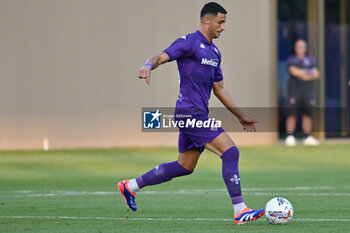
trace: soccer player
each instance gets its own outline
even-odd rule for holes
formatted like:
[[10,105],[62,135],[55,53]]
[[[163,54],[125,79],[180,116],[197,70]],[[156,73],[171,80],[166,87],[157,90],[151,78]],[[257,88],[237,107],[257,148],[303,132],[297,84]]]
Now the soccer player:
[[300,39],[295,42],[294,50],[296,54],[288,58],[287,63],[288,70],[290,77],[288,103],[288,116],[286,120],[286,126],[287,136],[284,143],[288,146],[296,146],[296,140],[294,136],[294,132],[296,127],[296,117],[298,110],[302,110],[302,129],[304,133],[303,145],[319,145],[319,141],[314,138],[311,134],[312,126],[312,111],[316,105],[316,81],[319,77],[319,72],[317,68],[315,59],[310,56],[306,55],[307,49],[307,45],[305,41]]
[[[194,33],[182,37],[177,40],[161,53],[152,57],[140,68],[138,75],[140,79],[145,79],[146,83],[150,85],[151,71],[156,69],[159,65],[176,60],[178,65],[180,84],[180,93],[176,104],[175,115],[191,115],[196,119],[204,120],[208,118],[208,101],[212,90],[215,95],[229,111],[235,115],[243,126],[244,130],[251,132],[256,131],[255,125],[258,121],[250,118],[241,112],[235,105],[228,91],[224,88],[222,71],[220,67],[221,59],[221,54],[212,40],[218,38],[225,29],[226,16],[227,12],[223,7],[213,1],[204,5],[200,13],[201,23],[200,29]],[[240,225],[259,218],[264,214],[265,210],[257,210],[249,209],[243,201],[238,167],[239,151],[232,140],[222,128],[202,128],[190,127],[179,129],[179,136],[178,143],[179,155],[177,161],[161,164],[148,172],[134,179],[121,181],[118,184],[118,188],[124,197],[126,203],[129,208],[136,212],[137,206],[135,200],[136,192],[146,186],[158,184],[169,181],[173,178],[191,174],[195,168],[200,155],[205,148],[217,154],[222,160],[222,175],[233,204],[235,222]]]

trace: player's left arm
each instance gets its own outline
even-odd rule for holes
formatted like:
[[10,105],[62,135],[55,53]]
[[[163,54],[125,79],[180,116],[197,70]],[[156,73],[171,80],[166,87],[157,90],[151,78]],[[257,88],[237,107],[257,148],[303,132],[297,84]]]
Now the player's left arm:
[[223,81],[217,81],[219,82],[214,82],[213,87],[213,91],[215,95],[227,109],[237,117],[240,123],[244,126],[244,130],[248,131],[249,132],[256,132],[255,123],[258,123],[259,121],[253,119],[244,114],[239,108],[235,105],[231,96],[225,88],[224,89]]

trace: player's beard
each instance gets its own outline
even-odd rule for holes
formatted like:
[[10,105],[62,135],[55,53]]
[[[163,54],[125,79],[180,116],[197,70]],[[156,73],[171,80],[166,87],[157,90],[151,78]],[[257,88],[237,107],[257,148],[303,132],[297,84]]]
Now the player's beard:
[[217,31],[214,35],[213,39],[216,39],[220,37],[221,33],[218,32]]
[[224,31],[219,32],[221,31],[214,31],[213,35],[214,35],[213,39],[216,39],[220,37],[222,32]]
[[220,38],[218,37],[220,36],[217,31],[211,31],[212,37],[214,39]]

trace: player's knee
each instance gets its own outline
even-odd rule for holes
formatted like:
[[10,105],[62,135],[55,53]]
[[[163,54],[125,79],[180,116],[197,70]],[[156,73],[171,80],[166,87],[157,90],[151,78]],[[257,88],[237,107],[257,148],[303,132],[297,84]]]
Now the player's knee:
[[184,175],[188,175],[192,173],[193,173],[194,170],[196,166],[196,162],[195,164],[191,163],[184,163],[186,164],[178,162],[179,166],[180,166],[184,169],[183,170]]
[[174,163],[174,168],[176,169],[168,171],[170,172],[169,176],[171,177],[175,177],[188,175],[192,174],[194,169],[195,165],[194,166],[191,170],[191,168],[188,168],[188,166],[184,166],[180,163],[177,161],[172,162]]
[[228,148],[221,156],[221,159],[228,159],[232,160],[230,159],[237,160],[238,162],[239,156],[239,151],[237,147],[235,146]]
[[164,182],[169,181],[173,178],[169,175],[170,172],[168,168],[163,164],[159,165],[159,166],[155,168],[155,174]]
[[155,168],[155,173],[163,182],[170,181],[172,178],[192,174],[193,171],[189,170],[188,170],[177,162],[178,161],[175,161],[173,162],[162,164]]
[[188,175],[192,174],[194,170],[196,165],[195,165],[191,167],[185,167],[180,164],[178,165],[181,166],[183,168],[181,172],[181,174],[182,176],[187,175]]

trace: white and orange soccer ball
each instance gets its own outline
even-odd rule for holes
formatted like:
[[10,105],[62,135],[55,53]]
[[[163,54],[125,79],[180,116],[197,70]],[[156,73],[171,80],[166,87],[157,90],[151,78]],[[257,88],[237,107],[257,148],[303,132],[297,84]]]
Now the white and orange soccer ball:
[[272,224],[286,224],[290,222],[293,216],[293,207],[291,203],[285,198],[281,197],[275,197],[267,202],[265,209],[265,217],[268,222]]

